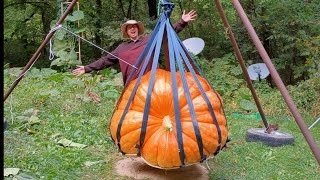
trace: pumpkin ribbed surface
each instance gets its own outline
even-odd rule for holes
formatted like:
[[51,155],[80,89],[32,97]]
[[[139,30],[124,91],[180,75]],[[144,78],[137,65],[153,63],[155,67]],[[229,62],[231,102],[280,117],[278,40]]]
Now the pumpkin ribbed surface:
[[[151,97],[150,109],[144,142],[141,148],[141,155],[148,164],[162,168],[173,168],[182,166],[179,156],[179,149],[176,128],[172,83],[170,72],[157,68],[156,73],[155,82]],[[142,77],[135,95],[128,112],[124,118],[120,133],[120,145],[122,151],[127,154],[137,154],[138,150],[136,146],[140,141],[140,135],[149,82],[151,73],[150,72]],[[186,73],[186,77],[200,132],[203,143],[203,153],[208,156],[216,152],[218,144],[218,134],[216,126],[210,113],[207,105],[191,73]],[[180,118],[182,130],[183,144],[185,155],[185,165],[196,163],[201,160],[196,137],[187,101],[185,95],[181,78],[179,72],[176,73],[180,112]],[[221,131],[221,146],[225,145],[227,138],[227,134],[226,119],[223,114],[220,102],[217,96],[210,87],[207,81],[203,77],[197,76],[214,110],[215,115]],[[137,80],[133,80],[128,86],[119,101],[110,123],[110,129],[112,137],[117,144],[117,131],[118,125],[132,91]]]

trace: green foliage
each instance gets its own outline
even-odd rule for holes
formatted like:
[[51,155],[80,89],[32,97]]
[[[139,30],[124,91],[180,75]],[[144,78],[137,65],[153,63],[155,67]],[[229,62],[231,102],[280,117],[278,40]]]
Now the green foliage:
[[[272,1],[267,0],[250,1],[241,1],[247,14],[247,15],[266,50],[286,84],[293,84],[301,80],[305,80],[316,75],[319,70],[319,58],[320,60],[319,51],[319,15],[313,12],[319,12],[319,4],[317,0],[305,1],[296,0]],[[244,28],[240,28],[235,31],[237,35],[239,42],[243,42],[240,45],[246,57],[254,62],[254,63],[261,62],[261,58],[251,43],[251,41],[248,41],[248,36],[243,36],[244,32],[246,35]],[[241,24],[236,24],[240,27],[244,26]]]
[[65,20],[68,21],[75,22],[83,19],[84,18],[84,14],[83,11],[74,11],[71,16],[70,13],[66,18]]
[[320,79],[318,78],[313,78],[315,79],[310,79],[306,81],[302,81],[298,84],[295,86],[289,86],[288,89],[290,94],[292,94],[292,98],[296,104],[299,108],[307,109],[311,109],[315,106],[314,105],[318,103],[319,105],[320,98],[319,94],[320,90]]
[[[245,0],[241,3],[249,19],[282,78],[285,84],[294,84],[302,80],[306,80],[313,77],[319,77],[320,67],[319,46],[319,15],[313,12],[319,12],[318,0],[303,1],[299,0],[285,0],[281,1],[265,0]],[[29,3],[13,0],[4,0],[4,48],[4,61],[15,67],[23,66],[39,46],[46,35],[52,27],[51,21],[61,17],[61,6],[62,0],[52,1],[45,1],[37,3]],[[147,1],[110,1],[106,2],[98,1],[87,1],[79,0],[79,11],[75,9],[69,15],[63,25],[75,33],[81,33],[84,38],[111,52],[123,40],[120,31],[120,26],[125,19],[136,19],[145,23],[146,34],[153,30],[156,21],[149,19]],[[182,40],[192,37],[199,37],[204,39],[206,45],[201,55],[206,59],[222,58],[233,51],[232,47],[214,1],[200,1],[173,1],[176,5],[171,16],[171,22],[174,23],[180,19],[183,10],[188,11],[192,9],[197,11],[197,20],[190,23],[179,35]],[[55,69],[65,71],[80,63],[87,64],[102,56],[102,51],[87,43],[81,43],[81,62],[78,61],[77,47],[77,39],[63,30],[59,30],[55,35],[53,49],[54,53],[58,58],[51,64]],[[261,62],[261,58],[250,39],[233,6],[231,1],[221,1],[226,16],[240,48],[244,58],[249,64]],[[47,47],[43,52],[35,66],[48,67],[49,48]],[[79,28],[77,26],[79,20]]]
[[[78,42],[76,37],[72,35],[68,32],[63,29],[64,30],[60,29],[56,33],[53,39],[53,43],[52,48],[54,55],[58,57],[59,58],[54,59],[51,64],[52,67],[56,66],[60,68],[60,70],[61,70],[65,71],[75,67],[77,65],[81,64],[81,62],[77,59],[79,58],[77,53],[78,49]],[[65,20],[65,21],[62,25],[62,26],[70,31],[79,35],[81,33],[86,29],[75,24],[80,24],[81,19],[84,19],[84,15],[83,11],[73,11],[72,15],[68,15]],[[55,20],[51,22],[51,26],[52,30],[55,27],[57,20]]]
[[[106,137],[105,128],[108,128],[108,122],[121,89],[113,83],[116,73],[112,73],[102,78],[101,75],[92,77],[88,76],[76,77],[68,73],[60,73],[54,70],[48,69],[40,69],[32,68],[12,94],[12,101],[8,99],[5,105],[6,118],[10,122],[5,133],[5,167],[19,167],[22,172],[36,179],[73,179],[76,177],[83,177],[84,172],[92,173],[97,172],[102,168],[106,171],[111,171],[112,159],[116,151],[111,140]],[[15,79],[20,69],[5,69],[4,74],[6,81],[5,89],[7,89],[9,84]],[[63,147],[58,142],[64,139],[72,140],[71,141],[89,146],[83,149],[75,147]],[[97,161],[103,159],[107,163],[102,163],[91,167],[87,170],[85,163],[91,161]],[[103,97],[99,104],[96,102],[91,95],[87,93],[89,89],[96,93],[98,97]],[[114,91],[118,96],[104,98],[105,91],[110,90]],[[9,119],[11,116],[10,106],[12,106],[13,124]],[[112,156],[106,158],[105,155],[112,151]]]
[[240,103],[240,107],[247,111],[247,112],[253,110],[257,109],[256,108],[255,104],[254,104],[250,101],[245,99],[241,99],[239,105]]
[[[320,107],[320,98],[319,94],[320,90],[319,83],[320,85],[319,78],[312,78],[306,81],[302,81],[296,85],[291,85],[287,87],[290,96],[300,111],[305,112],[306,111],[315,116],[320,115],[318,114]],[[272,88],[265,82],[256,82],[254,85],[259,98],[262,103],[262,106],[266,113],[270,115],[284,114],[289,115],[291,114],[280,92],[276,87]]]
[[[50,5],[56,4],[52,1],[44,1],[36,3],[29,3],[24,1],[10,0],[5,0],[4,3],[4,10],[3,8],[4,16],[4,63],[10,63],[10,67],[17,67],[24,66],[28,61],[31,56],[36,50],[41,43],[43,39],[47,33],[46,30],[50,26],[46,24],[51,21],[50,17],[54,11],[55,11],[56,7]],[[43,59],[46,55],[46,51],[43,51],[39,59]],[[49,64],[47,63],[36,63],[35,66]]]
[[245,83],[244,79],[240,79],[243,77],[242,72],[240,66],[237,62],[236,58],[232,54],[228,54],[221,58],[214,58],[211,62],[203,58],[197,59],[197,61],[200,67],[204,72],[209,81],[216,90],[223,96],[227,97],[232,98],[235,91],[245,84]]

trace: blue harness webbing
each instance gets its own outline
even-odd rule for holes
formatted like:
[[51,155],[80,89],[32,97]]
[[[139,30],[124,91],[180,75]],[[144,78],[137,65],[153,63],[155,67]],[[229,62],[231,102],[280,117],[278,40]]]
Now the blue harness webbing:
[[[181,76],[181,79],[190,114],[191,119],[196,138],[201,159],[200,162],[206,160],[206,154],[205,156],[200,130],[188,85],[184,68],[185,66],[188,72],[190,72],[196,84],[200,91],[203,98],[207,105],[218,135],[218,146],[215,155],[222,149],[221,144],[222,140],[221,131],[213,108],[197,76],[198,73],[207,80],[207,79],[197,63],[188,52],[186,48],[181,41],[171,24],[169,18],[174,7],[173,3],[163,0],[163,3],[160,5],[164,7],[159,20],[156,25],[145,48],[135,64],[136,67],[142,67],[127,103],[118,125],[116,134],[118,151],[125,154],[121,149],[120,141],[121,137],[120,133],[123,122],[136,93],[142,77],[145,73],[147,67],[152,58],[152,63],[151,72],[143,115],[139,144],[135,145],[138,150],[137,156],[141,156],[141,149],[144,143],[148,122],[151,103],[152,93],[155,81],[156,73],[159,63],[159,59],[162,42],[167,39],[168,41],[168,48],[169,60],[166,59],[168,65],[167,69],[170,69],[172,84],[172,88],[174,105],[175,121],[181,167],[185,167],[185,156],[183,142],[182,128],[178,94],[178,87],[176,73],[178,69]],[[136,69],[132,69],[124,88],[126,89]],[[223,111],[222,101],[217,93],[209,83],[211,89],[212,89],[218,98]]]

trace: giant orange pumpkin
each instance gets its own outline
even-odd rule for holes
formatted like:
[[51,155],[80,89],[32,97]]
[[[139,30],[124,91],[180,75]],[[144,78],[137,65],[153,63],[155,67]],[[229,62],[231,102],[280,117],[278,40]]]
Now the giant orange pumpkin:
[[[174,107],[172,84],[171,76],[170,72],[160,69],[156,70],[155,82],[151,97],[150,109],[144,142],[141,148],[141,156],[149,165],[163,169],[178,168],[181,166],[181,161],[179,158],[179,149],[177,137]],[[127,113],[123,121],[120,132],[120,150],[126,154],[138,154],[137,146],[139,143],[143,116],[149,82],[151,73],[150,72],[142,77],[133,100]],[[186,73],[186,78],[199,127],[203,145],[203,153],[208,157],[216,152],[218,147],[218,133],[217,128],[209,111],[208,106],[201,94],[201,92],[196,84],[194,79],[190,73]],[[201,159],[191,117],[186,97],[184,91],[180,74],[176,72],[180,114],[180,118],[182,130],[183,144],[186,165],[198,163]],[[210,87],[207,81],[203,77],[197,76],[214,110],[214,113],[221,131],[221,148],[225,145],[227,138],[227,127],[226,119],[223,114],[221,104],[217,95]],[[133,80],[127,87],[119,101],[110,123],[110,129],[112,137],[117,145],[117,131],[118,125],[132,91],[137,80]]]

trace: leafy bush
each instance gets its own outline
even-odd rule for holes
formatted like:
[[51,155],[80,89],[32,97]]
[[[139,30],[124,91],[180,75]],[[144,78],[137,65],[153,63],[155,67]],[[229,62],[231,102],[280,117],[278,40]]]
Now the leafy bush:
[[[52,67],[58,67],[59,70],[64,71],[65,71],[78,65],[82,63],[77,59],[80,59],[79,54],[78,54],[76,45],[78,45],[76,37],[70,34],[68,34],[68,32],[64,30],[58,30],[55,34],[53,41],[52,50],[55,56],[59,57],[55,59],[54,59],[51,64]],[[67,29],[76,34],[79,34],[85,31],[85,28],[74,25],[85,17],[83,11],[74,11],[71,16],[71,14],[70,14],[66,17],[65,22],[62,23],[63,27]],[[51,28],[52,30],[55,26],[57,20],[55,20],[51,22]]]
[[208,80],[217,91],[218,92],[227,99],[228,98],[233,98],[234,94],[240,87],[245,85],[245,81],[242,75],[242,72],[240,66],[235,58],[233,54],[228,54],[224,56],[225,57],[212,59],[212,61],[209,61],[203,58],[196,58],[196,60],[204,72]]
[[319,115],[320,105],[320,79],[318,78],[314,78],[304,81],[302,81],[295,86],[289,86],[288,89],[291,96],[298,108],[306,110],[312,111],[314,115]]

